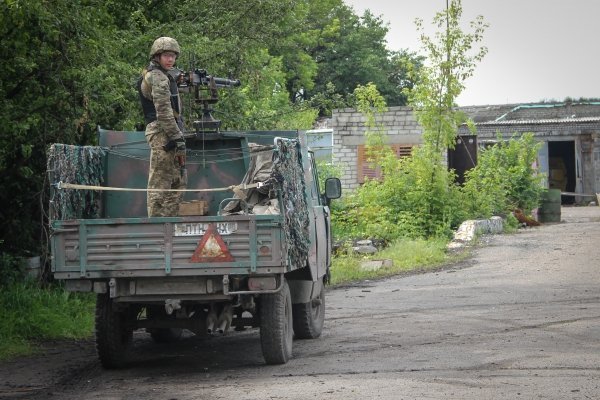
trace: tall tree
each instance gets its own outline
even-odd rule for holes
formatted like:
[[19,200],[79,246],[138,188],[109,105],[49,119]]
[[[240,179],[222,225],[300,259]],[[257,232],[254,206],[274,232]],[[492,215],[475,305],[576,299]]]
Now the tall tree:
[[427,57],[427,63],[419,73],[419,82],[410,93],[410,104],[415,109],[416,117],[423,129],[423,144],[413,154],[413,160],[418,176],[419,187],[424,196],[420,206],[423,215],[438,216],[437,220],[433,217],[428,223],[428,234],[433,235],[439,232],[444,224],[450,225],[453,212],[450,202],[444,202],[443,199],[452,197],[448,192],[454,190],[453,177],[448,171],[443,159],[443,153],[449,148],[453,148],[459,125],[466,121],[466,116],[456,109],[455,100],[463,90],[465,80],[471,76],[478,61],[482,59],[488,50],[485,46],[477,47],[487,26],[481,15],[471,22],[472,33],[462,31],[461,24],[462,9],[461,0],[447,0],[446,9],[436,14],[432,22],[438,29],[433,38],[424,34],[422,20],[416,20],[417,27],[421,32],[421,41]]
[[402,92],[404,88],[413,86],[412,78],[408,74],[408,66],[418,69],[422,63],[422,58],[408,51],[392,52],[386,48],[386,36],[388,28],[381,18],[367,11],[363,16],[359,16],[341,0],[307,0],[298,2],[295,14],[301,25],[293,27],[288,38],[271,49],[282,57],[287,75],[287,88],[292,99],[296,102],[309,101],[320,109],[321,115],[330,115],[331,109],[347,104],[355,88],[359,85],[365,85],[371,82],[375,84],[390,106],[406,104],[406,95]]

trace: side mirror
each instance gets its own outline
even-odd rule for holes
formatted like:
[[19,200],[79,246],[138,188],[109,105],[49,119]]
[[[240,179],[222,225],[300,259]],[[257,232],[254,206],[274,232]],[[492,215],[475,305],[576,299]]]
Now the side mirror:
[[325,197],[328,202],[333,199],[337,199],[341,197],[342,192],[341,183],[340,179],[334,177],[332,178],[327,178],[325,181]]

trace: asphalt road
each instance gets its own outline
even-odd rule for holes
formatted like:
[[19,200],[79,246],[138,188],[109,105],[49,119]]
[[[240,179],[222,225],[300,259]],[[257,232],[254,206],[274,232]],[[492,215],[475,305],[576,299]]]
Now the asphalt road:
[[134,399],[164,400],[221,399],[515,399],[600,399],[600,207],[581,208],[563,208],[563,223],[521,230],[517,234],[488,237],[467,261],[436,272],[363,283],[355,286],[328,290],[326,326],[321,339],[294,341],[294,358],[284,366],[265,366],[261,356],[258,330],[253,330],[207,340],[190,337],[174,345],[155,345],[147,335],[137,335],[135,361],[125,370],[105,371],[99,365],[89,341],[71,345],[59,344],[29,369],[26,359],[0,366],[0,397],[42,399],[92,399],[101,400]]

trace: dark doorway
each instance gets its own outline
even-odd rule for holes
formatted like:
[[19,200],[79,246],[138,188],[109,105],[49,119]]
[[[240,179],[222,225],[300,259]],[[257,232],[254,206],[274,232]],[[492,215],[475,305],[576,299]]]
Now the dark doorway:
[[[575,192],[576,183],[575,160],[575,145],[574,141],[548,141],[549,172],[549,187],[559,189],[564,192]],[[574,203],[575,198],[572,196],[561,196],[561,204],[570,204]]]
[[471,135],[460,135],[456,137],[455,149],[448,149],[448,165],[450,169],[454,169],[456,174],[456,182],[461,185],[463,185],[465,180],[465,172],[473,168],[477,165],[477,136]]

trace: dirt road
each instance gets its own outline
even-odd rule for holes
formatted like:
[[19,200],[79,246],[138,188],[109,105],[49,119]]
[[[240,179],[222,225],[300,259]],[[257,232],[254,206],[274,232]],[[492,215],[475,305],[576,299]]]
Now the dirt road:
[[600,207],[582,208],[563,208],[563,223],[522,230],[517,234],[486,237],[471,259],[437,272],[372,282],[328,290],[326,327],[320,340],[294,341],[294,358],[284,366],[265,366],[261,356],[258,331],[253,330],[207,340],[190,337],[174,345],[155,345],[147,335],[136,335],[135,361],[125,370],[105,371],[98,365],[91,342],[49,344],[45,356],[0,364],[0,398],[23,399],[147,399],[151,400],[236,399],[600,399]]

